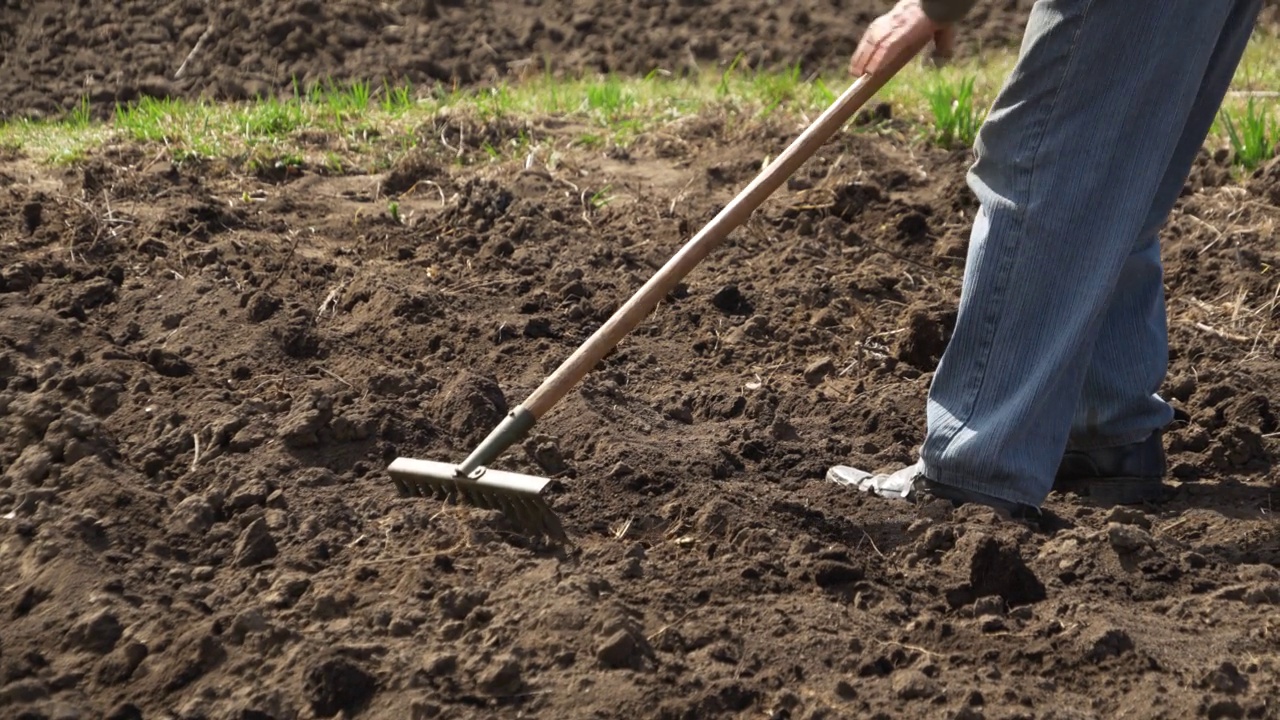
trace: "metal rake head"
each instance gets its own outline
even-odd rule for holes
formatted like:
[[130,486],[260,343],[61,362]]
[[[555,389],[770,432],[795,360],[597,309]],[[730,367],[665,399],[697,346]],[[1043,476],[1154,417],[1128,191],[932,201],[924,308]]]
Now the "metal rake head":
[[485,468],[481,469],[469,476],[459,476],[455,464],[399,457],[388,468],[388,473],[403,495],[433,498],[454,503],[464,502],[479,508],[500,511],[519,527],[533,534],[545,536],[557,542],[567,542],[567,536],[559,519],[542,494],[552,483],[551,479]]

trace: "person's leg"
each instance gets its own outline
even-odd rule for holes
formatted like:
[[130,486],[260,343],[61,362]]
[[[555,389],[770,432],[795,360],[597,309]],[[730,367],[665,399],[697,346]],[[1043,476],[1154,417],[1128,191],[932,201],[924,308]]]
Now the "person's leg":
[[1172,421],[1172,408],[1156,394],[1167,373],[1167,331],[1162,269],[1158,236],[1176,202],[1197,155],[1206,138],[1244,52],[1258,16],[1261,0],[1236,3],[1224,26],[1175,151],[1161,181],[1134,248],[1123,265],[1096,343],[1075,415],[1069,443],[1071,449],[1085,451],[1142,442]]
[[928,430],[921,455],[921,472],[935,484],[1036,506],[1048,493],[1069,435],[1095,344],[1117,287],[1187,127],[1219,41],[1240,6],[1256,6],[1256,2],[1089,0],[1040,0],[1033,9],[1020,58],[981,131],[969,183],[982,202],[970,245],[956,330],[935,376],[928,403]]

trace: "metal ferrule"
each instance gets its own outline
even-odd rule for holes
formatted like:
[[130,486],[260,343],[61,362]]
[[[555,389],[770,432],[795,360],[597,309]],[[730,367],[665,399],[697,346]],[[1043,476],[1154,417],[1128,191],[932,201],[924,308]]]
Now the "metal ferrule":
[[511,446],[524,438],[536,422],[537,418],[523,406],[519,406],[498,424],[494,429],[455,470],[455,475],[464,478],[473,476],[478,471],[483,472],[483,468],[488,465]]

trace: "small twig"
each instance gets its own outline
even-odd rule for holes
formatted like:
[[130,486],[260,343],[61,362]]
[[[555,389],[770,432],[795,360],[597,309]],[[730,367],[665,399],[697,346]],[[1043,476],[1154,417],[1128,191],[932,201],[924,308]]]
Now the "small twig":
[[685,198],[687,190],[698,176],[695,173],[676,196],[672,199],[668,209],[669,214],[674,216],[676,206],[681,200]]
[[353,390],[356,388],[351,383],[335,373],[323,367],[316,368],[321,372],[326,374],[332,377]]
[[895,641],[886,641],[875,639],[872,640],[882,647],[893,645],[901,648],[918,652],[930,657],[936,657],[938,654],[919,646],[911,645]]
[[613,534],[614,539],[620,540],[623,539],[632,526],[633,519],[628,519],[616,527],[611,529]]
[[443,205],[448,204],[442,186],[435,182],[427,180],[420,181],[420,182],[435,188],[439,195],[441,204]]
[[619,254],[624,253],[635,250],[648,245],[651,243],[651,239],[646,239],[638,243],[628,246],[624,247],[617,251]]
[[200,442],[199,435],[193,432],[194,450],[191,466],[192,472],[196,469],[200,456]]
[[647,636],[646,639],[648,642],[652,642],[668,630],[682,622],[694,613],[698,609],[694,609],[690,610],[672,622],[665,625],[652,634]]
[[367,560],[359,560],[353,562],[356,564],[362,565],[379,564],[401,561],[414,561],[428,559],[436,557],[438,553],[428,553],[400,556],[378,558]]
[[214,25],[211,21],[209,25],[206,29],[199,37],[192,49],[176,71],[174,75],[174,80],[182,78],[189,63],[199,52],[203,47],[207,39],[212,33],[214,29]]
[[1197,255],[1202,254],[1210,249],[1220,242],[1223,238],[1224,234],[1212,225],[1195,215],[1183,211],[1180,216],[1200,225],[1207,229],[1215,235],[1214,239],[1197,251]]
[[862,532],[864,537],[870,544],[874,552],[883,560],[888,560],[884,553],[880,551],[873,538],[863,528]]
[[326,297],[317,310],[316,320],[317,324],[326,311],[336,314],[338,303],[338,299],[342,291],[345,287],[345,283],[339,283],[336,287],[329,292]]
[[456,294],[481,288],[493,286],[501,284],[507,281],[499,279],[500,280],[484,281],[476,282],[471,284],[462,286],[457,288],[442,288],[443,292]]
[[1194,326],[1202,331],[1220,338],[1236,342],[1250,342],[1251,338],[1228,332],[1218,329],[1200,322],[1195,322]]

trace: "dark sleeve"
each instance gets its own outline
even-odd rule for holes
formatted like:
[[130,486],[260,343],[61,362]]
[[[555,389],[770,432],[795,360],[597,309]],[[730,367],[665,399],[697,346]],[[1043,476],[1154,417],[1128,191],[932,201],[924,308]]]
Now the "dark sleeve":
[[963,18],[976,3],[976,0],[921,0],[921,6],[926,15],[932,20],[939,23],[953,23]]

